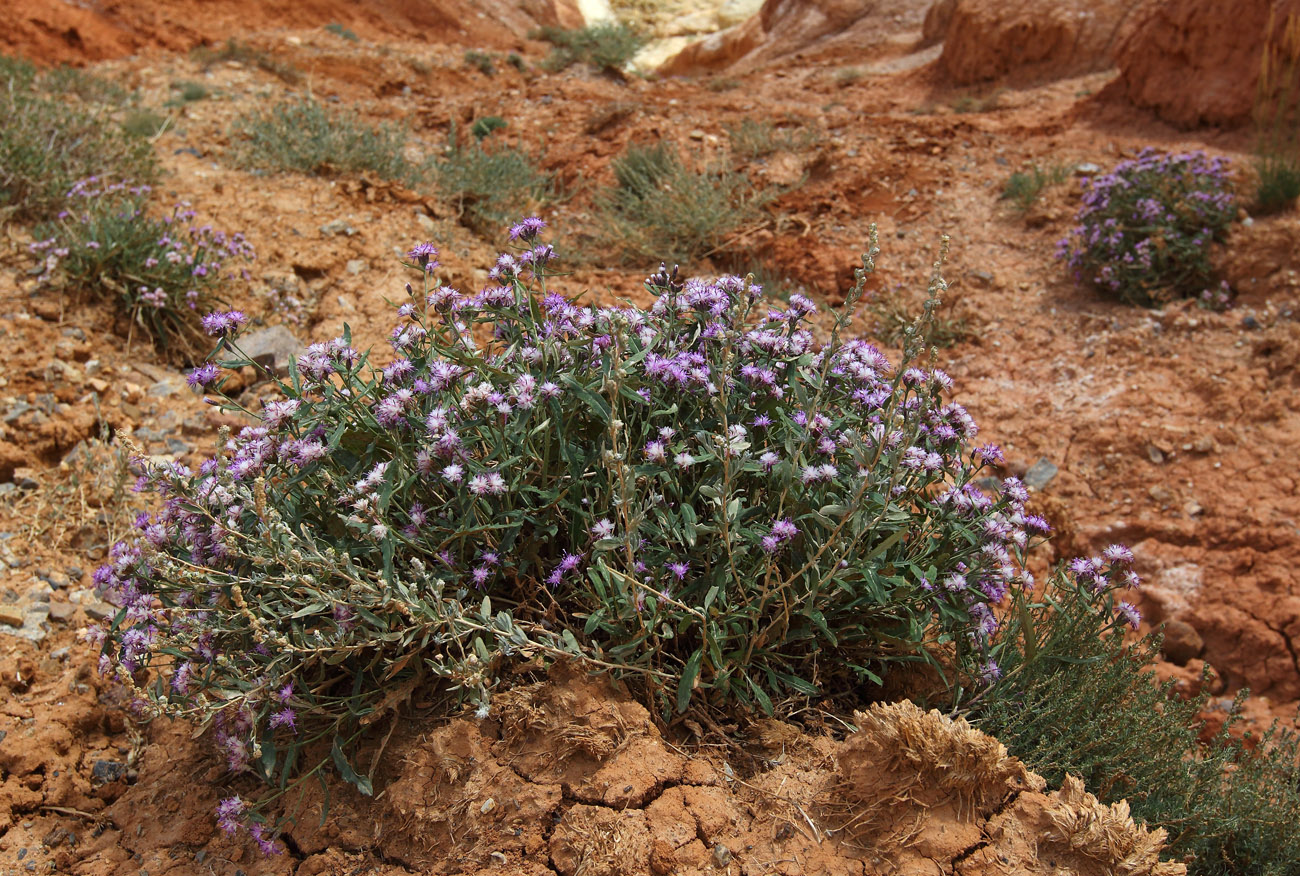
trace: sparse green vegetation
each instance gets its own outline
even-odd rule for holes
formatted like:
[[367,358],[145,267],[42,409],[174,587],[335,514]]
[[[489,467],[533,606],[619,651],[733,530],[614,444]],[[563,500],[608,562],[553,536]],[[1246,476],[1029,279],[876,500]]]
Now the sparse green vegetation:
[[801,123],[793,127],[778,127],[770,121],[756,121],[747,117],[738,124],[725,126],[733,154],[746,159],[762,158],[779,151],[800,152],[808,148],[818,140],[818,134],[815,129]]
[[1004,89],[997,89],[987,94],[965,94],[958,97],[951,104],[953,111],[960,114],[989,112],[999,108],[1000,99]]
[[[866,299],[865,305],[874,320],[873,335],[891,346],[903,347],[911,333],[920,332],[920,340],[925,348],[946,348],[965,341],[970,335],[969,319],[959,299],[950,290],[942,301],[933,295],[923,300],[899,286],[882,290]],[[923,320],[917,317],[926,309]]]
[[323,29],[349,42],[359,42],[359,38],[356,33],[340,24],[336,22],[328,24]]
[[488,137],[495,131],[508,127],[506,120],[498,116],[486,116],[475,120],[471,126],[470,131],[477,141],[481,141]]
[[1293,209],[1300,194],[1300,18],[1291,15],[1279,29],[1270,20],[1269,37],[1262,57],[1255,111],[1257,138],[1255,164],[1257,180],[1254,202],[1255,212],[1265,215]]
[[130,135],[144,139],[151,139],[156,137],[164,131],[170,124],[170,119],[150,110],[141,108],[128,111],[122,122],[123,130]]
[[[146,183],[153,181],[158,173],[155,158],[148,143],[127,133],[113,118],[114,107],[103,105],[89,106],[44,93],[46,79],[25,62],[0,57],[0,114],[5,120],[0,129],[0,217],[28,221],[50,219],[63,208],[68,191],[77,180],[96,174],[127,178]],[[87,94],[118,95],[114,90],[88,84]],[[58,72],[56,81],[67,81],[70,74]],[[87,78],[78,82],[100,81]]]
[[232,127],[232,160],[239,167],[272,171],[291,171],[315,175],[353,174],[370,171],[383,178],[414,185],[424,178],[424,170],[406,159],[402,153],[407,139],[403,132],[388,125],[371,126],[350,111],[327,109],[314,100],[307,98],[280,104],[265,110],[247,113],[237,118]]
[[463,58],[465,64],[488,76],[493,76],[497,73],[494,64],[493,56],[486,52],[479,50],[472,49],[465,52]]
[[552,44],[554,48],[542,65],[549,70],[558,71],[577,63],[584,63],[599,70],[608,69],[621,70],[636,54],[645,43],[645,36],[634,27],[623,23],[602,23],[575,30],[566,30],[554,27],[547,27],[539,30],[533,36]]
[[554,196],[552,177],[540,169],[532,156],[519,147],[483,145],[477,141],[469,146],[455,145],[440,159],[433,164],[439,190],[449,199],[456,203],[462,222],[480,234],[489,235],[524,204],[528,212],[534,212]]
[[212,92],[206,85],[195,81],[186,80],[173,82],[171,87],[177,94],[168,105],[180,105],[204,100],[211,96]]
[[1057,164],[1045,170],[1033,163],[1027,170],[1014,172],[1008,179],[1000,196],[1002,200],[1010,201],[1014,209],[1021,214],[1027,213],[1033,206],[1046,188],[1062,184],[1068,179],[1073,170],[1072,166],[1065,164]]
[[1295,824],[1300,824],[1300,756],[1295,735],[1270,732],[1251,747],[1232,737],[1227,727],[1208,743],[1202,743],[1202,712],[1209,704],[1205,691],[1185,700],[1157,679],[1151,667],[1160,644],[1150,636],[1126,645],[1123,628],[1089,606],[1095,599],[1078,581],[1054,579],[1044,594],[1016,591],[997,652],[1003,678],[972,702],[976,723],[1054,785],[1070,774],[1082,777],[1088,789],[1108,803],[1126,798],[1136,818],[1169,832],[1168,853],[1186,859],[1190,876],[1279,876],[1300,872],[1300,848],[1294,841]]
[[596,195],[601,245],[631,261],[666,259],[684,264],[727,250],[728,237],[763,216],[763,207],[777,196],[772,190],[758,188],[743,174],[724,167],[696,168],[685,163],[675,148],[662,143],[651,146],[633,146],[612,163],[616,184]]
[[294,85],[301,81],[301,72],[291,64],[277,59],[268,52],[258,49],[234,38],[230,38],[221,47],[201,46],[195,49],[191,54],[204,72],[219,64],[233,62],[255,67],[275,76],[287,84]]

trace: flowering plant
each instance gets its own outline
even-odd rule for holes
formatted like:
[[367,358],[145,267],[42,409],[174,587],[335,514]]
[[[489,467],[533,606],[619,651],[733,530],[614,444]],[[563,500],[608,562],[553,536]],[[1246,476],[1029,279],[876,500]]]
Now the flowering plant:
[[91,177],[78,181],[68,193],[68,203],[53,222],[37,229],[38,241],[29,248],[44,263],[39,282],[85,289],[116,297],[132,321],[165,347],[174,346],[184,355],[200,350],[199,316],[217,304],[217,287],[236,276],[231,263],[252,261],[255,251],[240,233],[230,234],[194,224],[196,213],[183,204],[158,219],[145,214],[151,187]]
[[1165,154],[1146,148],[1135,159],[1119,163],[1111,173],[1083,181],[1084,193],[1075,228],[1057,246],[1057,257],[1066,261],[1077,282],[1088,282],[1132,305],[1155,306],[1179,296],[1200,295],[1211,283],[1213,273],[1209,249],[1211,242],[1222,240],[1236,212],[1236,200],[1227,169],[1228,161],[1221,157],[1209,158],[1203,153]]
[[[162,495],[161,511],[139,516],[137,538],[117,545],[95,580],[120,609],[93,637],[102,646],[101,669],[136,687],[145,713],[184,716],[211,724],[230,767],[286,786],[306,746],[328,745],[330,753],[295,782],[330,763],[366,793],[371,783],[349,760],[363,732],[430,682],[488,715],[490,694],[505,662],[567,655],[630,680],[663,715],[697,705],[781,713],[814,696],[854,697],[899,661],[931,660],[954,685],[976,685],[998,675],[991,648],[998,622],[992,607],[1010,591],[1033,583],[1022,556],[1048,525],[1025,511],[1027,491],[1012,477],[992,496],[974,483],[983,466],[1001,460],[995,445],[967,450],[977,428],[965,409],[942,398],[952,381],[937,369],[916,367],[918,326],[898,368],[870,344],[843,336],[876,254],[875,236],[845,307],[827,331],[816,326],[814,302],[794,294],[786,307],[767,306],[753,278],[683,279],[663,267],[646,281],[653,306],[583,306],[549,289],[554,250],[539,240],[543,222],[528,218],[510,229],[518,251],[500,255],[483,290],[466,296],[436,280],[436,249],[425,243],[407,254],[423,280],[400,307],[391,361],[378,369],[344,336],[311,346],[250,425],[197,470],[144,460],[141,485]],[[219,339],[214,359],[190,376],[195,386],[220,388],[222,369],[252,364],[239,355],[240,313],[210,313],[203,326]],[[229,825],[250,818],[240,802],[222,813]],[[926,319],[944,285],[936,267]]]

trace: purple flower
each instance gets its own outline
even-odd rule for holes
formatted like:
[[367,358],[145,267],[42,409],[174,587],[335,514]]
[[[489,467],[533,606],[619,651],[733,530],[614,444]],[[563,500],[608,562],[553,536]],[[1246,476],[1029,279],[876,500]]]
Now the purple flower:
[[206,333],[214,337],[231,337],[247,322],[247,316],[241,311],[237,310],[225,311],[227,312],[214,311],[201,318],[201,325]]
[[246,803],[238,796],[233,796],[221,800],[216,808],[218,826],[228,835],[232,835],[238,831],[240,818],[246,808]]
[[671,561],[665,564],[665,568],[675,576],[680,582],[684,579],[689,570],[689,563],[677,561]]
[[194,369],[187,377],[187,382],[190,387],[196,389],[205,388],[218,380],[221,374],[221,368],[214,363],[209,362]]
[[433,267],[437,266],[436,258],[438,255],[438,249],[430,242],[425,242],[416,245],[411,250],[407,252],[407,258],[419,264],[420,267],[426,271]]
[[1124,601],[1120,601],[1116,607],[1117,617],[1122,617],[1134,631],[1138,629],[1141,621],[1141,614],[1139,609],[1131,603]]
[[537,217],[528,217],[510,227],[509,233],[510,240],[520,240],[531,241],[538,236],[546,226],[545,222]]
[[655,440],[647,443],[644,450],[646,458],[651,462],[658,463],[663,463],[667,460],[664,442]]
[[592,526],[591,530],[591,534],[596,540],[612,537],[615,527],[614,523],[608,519],[602,519]]
[[288,707],[272,714],[269,721],[269,726],[273,729],[286,729],[296,734],[297,730],[296,725],[296,717],[294,711]]

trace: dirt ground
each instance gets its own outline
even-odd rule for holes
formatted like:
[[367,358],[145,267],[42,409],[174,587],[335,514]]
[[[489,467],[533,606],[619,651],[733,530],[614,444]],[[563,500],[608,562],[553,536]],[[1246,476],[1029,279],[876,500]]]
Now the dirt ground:
[[[1295,463],[1300,425],[1299,221],[1294,214],[1241,222],[1217,257],[1239,296],[1222,314],[1183,301],[1155,311],[1124,307],[1071,284],[1052,255],[1077,206],[1077,182],[1054,189],[1024,217],[997,198],[1009,173],[1031,165],[1109,165],[1143,147],[1212,150],[1248,168],[1248,133],[1174,130],[1125,105],[1097,100],[1113,71],[1011,89],[975,92],[945,88],[927,58],[911,52],[921,16],[911,8],[869,57],[837,45],[749,72],[662,80],[517,70],[502,63],[492,78],[463,64],[464,39],[405,38],[398,28],[377,26],[352,43],[314,26],[243,32],[243,38],[305,72],[293,87],[256,68],[220,64],[205,72],[174,42],[126,57],[90,54],[92,71],[138,91],[145,106],[162,107],[180,79],[203,82],[215,96],[170,110],[173,124],[157,140],[165,200],[187,201],[214,227],[244,232],[258,252],[254,287],[293,290],[304,306],[288,327],[302,342],[332,338],[347,321],[358,347],[384,344],[392,299],[405,280],[397,256],[418,240],[438,241],[447,280],[463,289],[482,284],[500,241],[480,238],[460,224],[455,203],[378,181],[253,175],[222,164],[234,115],[303,92],[409,128],[414,152],[440,150],[452,125],[495,114],[509,119],[508,139],[538,148],[567,196],[546,215],[559,253],[584,251],[593,191],[627,143],[667,140],[701,157],[722,156],[729,126],[750,118],[811,132],[807,147],[744,168],[789,188],[732,246],[831,305],[841,300],[874,222],[883,249],[873,291],[905,287],[918,303],[942,235],[950,236],[948,315],[965,321],[966,339],[938,354],[986,438],[1006,449],[1008,473],[1037,472],[1035,503],[1059,531],[1043,562],[1123,542],[1134,547],[1148,622],[1177,622],[1179,660],[1161,671],[1191,681],[1205,662],[1217,673],[1220,706],[1248,686],[1252,719],[1292,719],[1300,699],[1300,490]],[[567,677],[518,693],[518,703],[480,724],[411,718],[385,755],[387,792],[373,804],[339,791],[326,826],[304,816],[281,856],[268,860],[216,831],[211,809],[232,786],[206,745],[180,726],[136,726],[75,633],[102,613],[89,576],[131,514],[130,481],[99,437],[128,434],[148,452],[194,462],[213,447],[222,417],[184,386],[183,373],[125,332],[107,306],[37,292],[23,229],[7,227],[0,256],[0,482],[15,484],[0,493],[0,602],[15,614],[0,629],[0,871],[96,875],[277,873],[993,873],[1010,816],[1035,824],[1062,798],[999,791],[967,813],[930,814],[923,845],[890,858],[871,852],[896,824],[860,841],[834,829],[824,796],[853,776],[852,758],[830,732],[782,725],[751,730],[750,763],[732,765],[706,739],[661,737],[638,705],[591,682]],[[604,267],[574,258],[568,291],[635,298],[649,265]],[[513,36],[492,44],[540,61],[544,47]],[[282,321],[261,291],[241,303],[268,323]],[[559,717],[584,730],[556,743]]]

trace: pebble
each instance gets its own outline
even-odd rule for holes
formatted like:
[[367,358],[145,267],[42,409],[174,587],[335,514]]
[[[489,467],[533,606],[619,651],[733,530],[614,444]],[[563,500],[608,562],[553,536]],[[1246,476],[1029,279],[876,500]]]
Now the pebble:
[[1248,330],[1254,330],[1259,329],[1261,325],[1255,316],[1248,314],[1242,317],[1241,323],[1242,327]]
[[352,275],[358,275],[366,271],[369,267],[368,262],[362,259],[354,259],[346,261],[346,272]]
[[731,860],[732,854],[729,848],[723,844],[719,843],[714,846],[712,850],[713,857],[716,863],[720,866],[726,866]]
[[92,768],[92,781],[102,784],[116,781],[124,776],[127,768],[123,762],[101,759],[95,761]]
[[94,620],[103,620],[115,614],[115,609],[110,604],[100,601],[95,601],[84,606],[87,616]]
[[51,620],[60,623],[67,623],[71,621],[75,615],[76,607],[69,603],[57,601],[51,601],[49,616]]
[[21,606],[9,604],[0,605],[0,623],[16,628],[20,628],[24,625],[25,613]]
[[320,226],[319,230],[322,235],[327,237],[342,234],[350,237],[354,235],[358,232],[344,219],[335,219]]
[[1037,461],[1026,470],[1023,481],[1027,487],[1037,490],[1042,490],[1055,478],[1060,468],[1045,457]]
[[1163,463],[1165,458],[1164,454],[1158,447],[1153,444],[1147,444],[1145,448],[1146,453],[1151,462],[1158,465]]

